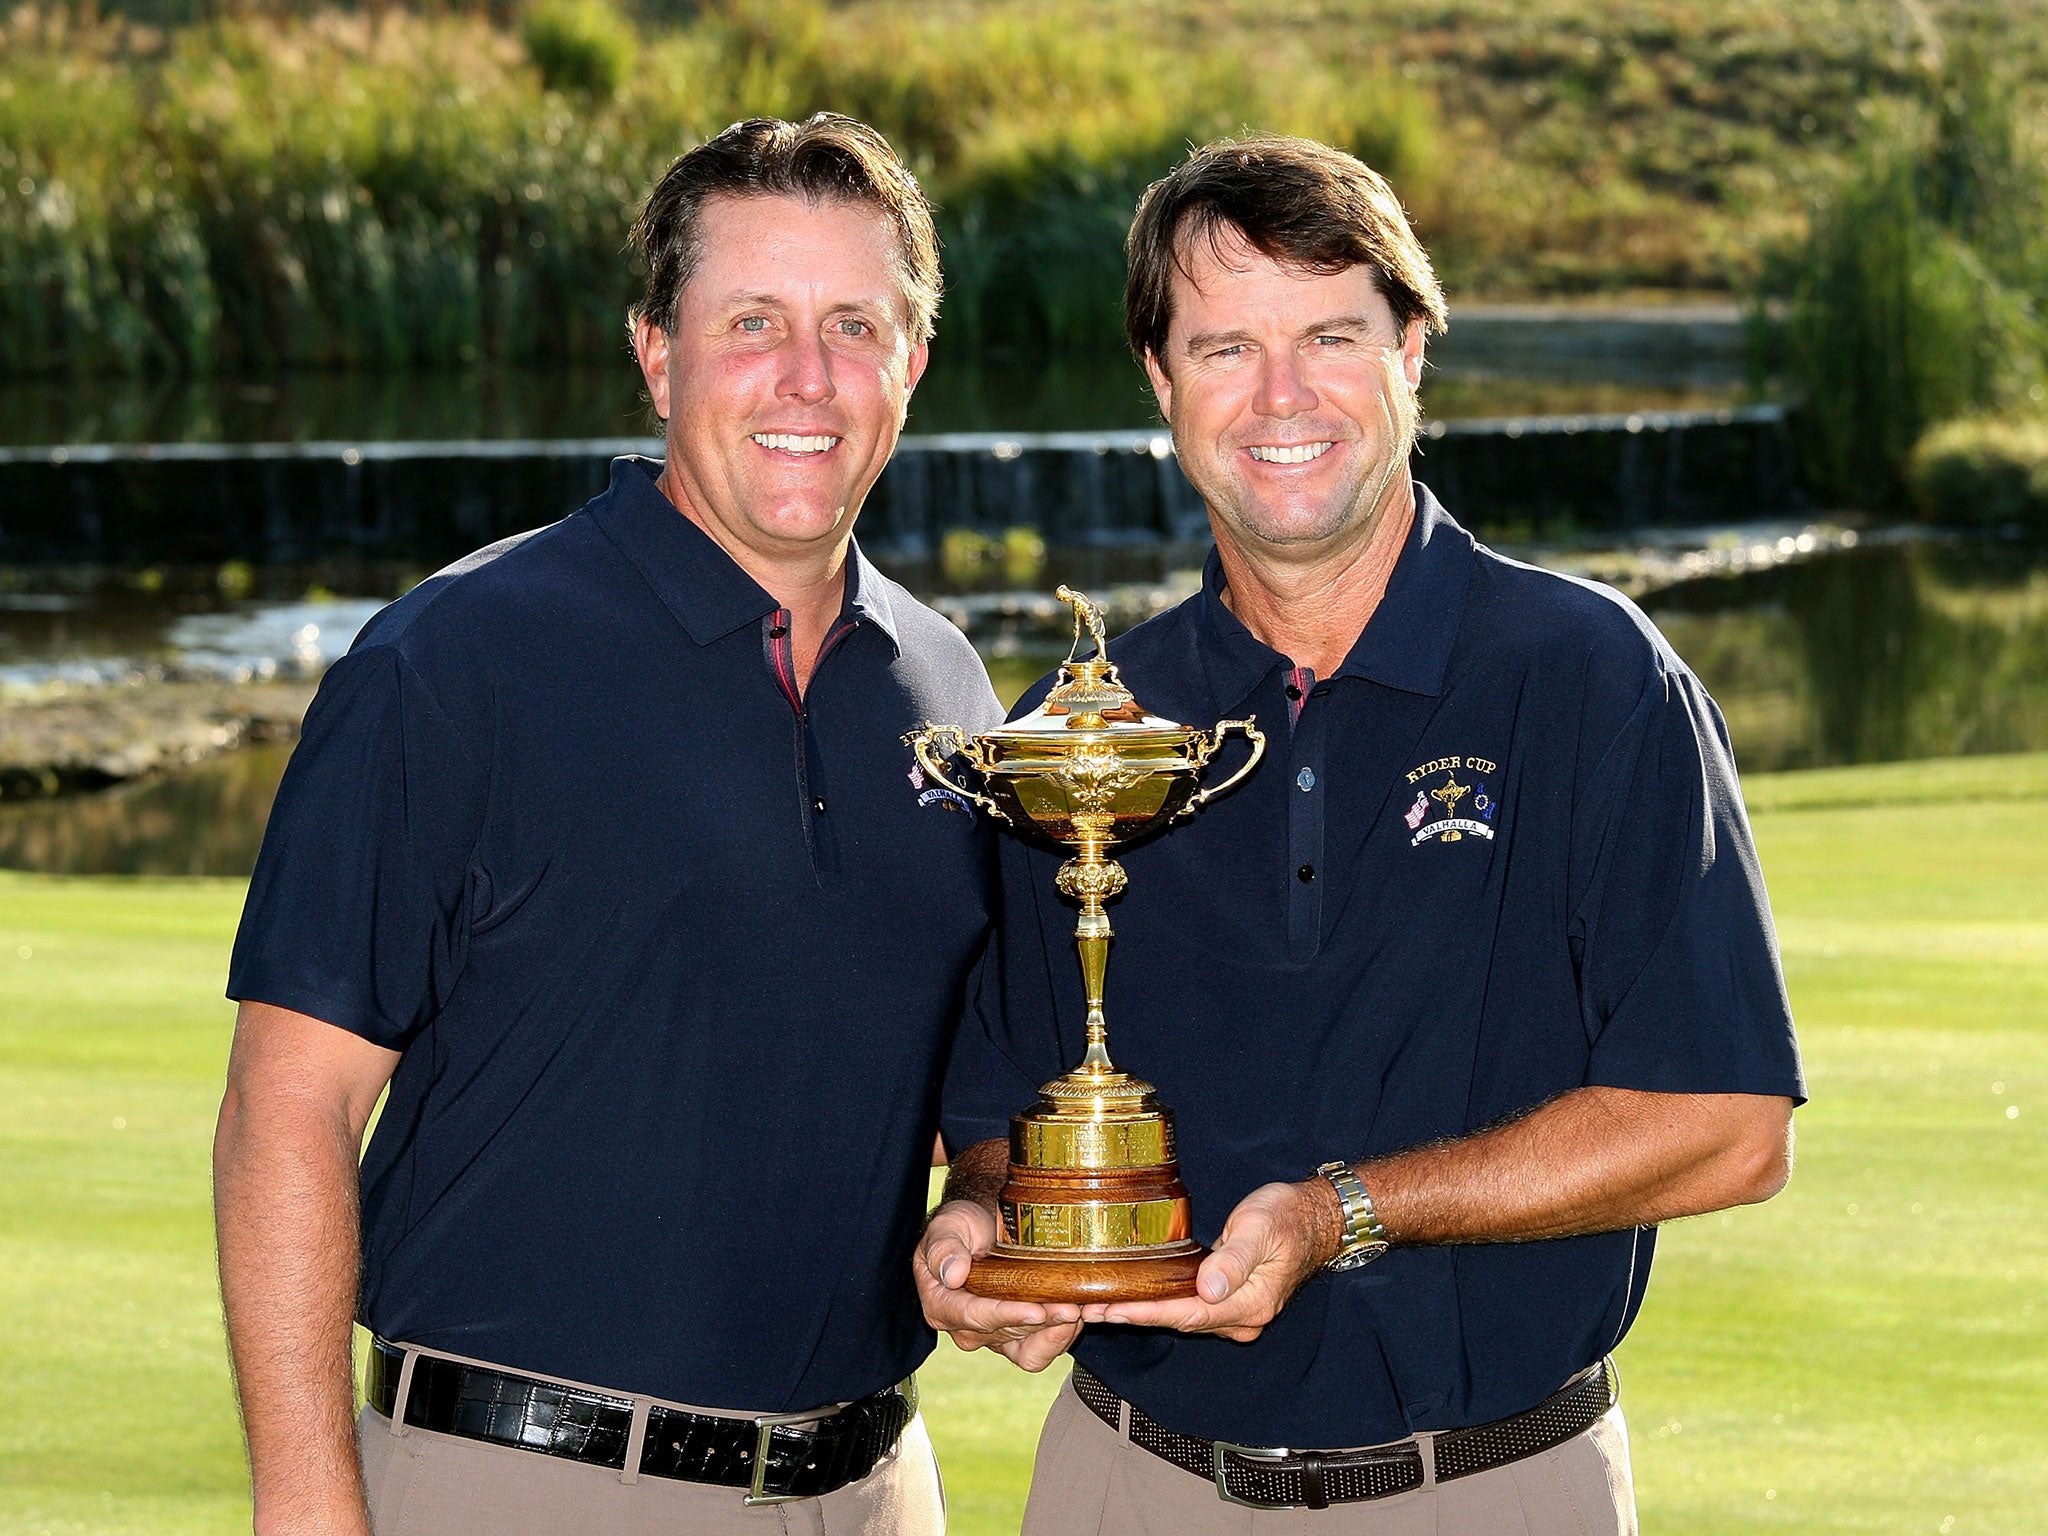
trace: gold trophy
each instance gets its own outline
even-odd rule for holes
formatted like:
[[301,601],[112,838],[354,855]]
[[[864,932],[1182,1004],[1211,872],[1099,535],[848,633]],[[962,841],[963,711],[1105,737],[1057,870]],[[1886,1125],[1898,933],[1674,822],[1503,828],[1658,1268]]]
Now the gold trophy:
[[[1190,1199],[1177,1171],[1172,1113],[1158,1104],[1153,1086],[1114,1067],[1107,1051],[1102,991],[1112,930],[1104,905],[1127,885],[1125,870],[1107,853],[1190,814],[1240,782],[1260,762],[1266,741],[1251,719],[1219,722],[1209,733],[1146,714],[1108,661],[1102,613],[1088,598],[1062,585],[1056,595],[1074,608],[1075,639],[1055,685],[1040,708],[1014,723],[971,737],[954,725],[925,725],[904,737],[925,774],[1018,831],[1034,832],[1075,851],[1058,872],[1057,887],[1081,906],[1076,932],[1086,1003],[1087,1052],[1077,1067],[1042,1087],[1037,1104],[1011,1119],[1009,1173],[999,1196],[1003,1231],[990,1253],[974,1263],[966,1288],[982,1296],[1034,1301],[1140,1300],[1190,1295],[1204,1250],[1192,1238]],[[1231,730],[1242,732],[1252,748],[1245,765],[1215,788],[1200,788],[1200,773]],[[940,761],[957,753],[980,774],[981,793],[947,778]],[[1080,660],[1084,629],[1095,654]]]

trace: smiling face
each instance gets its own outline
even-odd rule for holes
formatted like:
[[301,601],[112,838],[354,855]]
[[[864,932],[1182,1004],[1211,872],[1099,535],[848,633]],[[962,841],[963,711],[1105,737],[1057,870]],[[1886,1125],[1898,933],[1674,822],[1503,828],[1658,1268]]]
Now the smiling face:
[[743,565],[781,563],[844,544],[859,506],[895,446],[928,349],[912,341],[896,234],[882,211],[858,202],[811,202],[778,196],[716,197],[702,205],[699,259],[678,300],[672,335],[643,320],[635,326],[636,350],[655,410],[665,419],[668,459],[663,482],[672,499]]
[[1147,368],[1172,433],[1181,466],[1210,509],[1218,535],[1295,563],[1341,556],[1364,542],[1387,512],[1413,496],[1406,465],[1418,422],[1417,396],[1423,357],[1423,321],[1401,326],[1364,265],[1325,275],[1275,261],[1254,249],[1233,226],[1187,241],[1182,271],[1172,277],[1172,315],[1164,358],[1147,357]]

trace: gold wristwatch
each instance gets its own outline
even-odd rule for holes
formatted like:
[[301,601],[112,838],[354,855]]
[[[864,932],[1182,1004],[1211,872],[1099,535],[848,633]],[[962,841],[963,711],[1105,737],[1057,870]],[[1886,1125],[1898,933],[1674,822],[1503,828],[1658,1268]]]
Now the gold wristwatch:
[[1352,1168],[1344,1162],[1334,1161],[1320,1166],[1316,1171],[1331,1183],[1342,1205],[1345,1228],[1339,1252],[1323,1267],[1331,1271],[1347,1271],[1362,1267],[1383,1255],[1391,1247],[1388,1235],[1377,1215],[1370,1195]]

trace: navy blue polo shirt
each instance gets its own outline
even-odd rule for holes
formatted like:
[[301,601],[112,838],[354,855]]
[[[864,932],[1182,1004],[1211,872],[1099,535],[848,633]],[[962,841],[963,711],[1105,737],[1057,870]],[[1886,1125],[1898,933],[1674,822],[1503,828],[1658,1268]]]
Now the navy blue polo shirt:
[[947,1043],[987,926],[995,861],[985,820],[914,782],[902,732],[927,719],[984,728],[1001,718],[983,666],[959,632],[851,552],[843,611],[801,700],[794,691],[787,612],[656,488],[657,463],[617,460],[609,490],[563,522],[474,555],[383,610],[323,681],[275,804],[235,949],[229,993],[306,1013],[403,1053],[363,1164],[361,1321],[386,1337],[628,1392],[749,1411],[795,1411],[865,1394],[908,1375],[932,1346],[910,1283]]
[[[1260,643],[1227,608],[1213,552],[1200,594],[1110,645],[1125,681],[1148,710],[1198,727],[1254,713],[1268,737],[1267,759],[1243,785],[1180,826],[1121,854],[1129,887],[1115,903],[1106,1002],[1112,1056],[1154,1084],[1175,1118],[1197,1238],[1212,1244],[1235,1204],[1257,1185],[1476,1131],[1579,1086],[1804,1096],[1768,908],[1721,716],[1700,685],[1634,605],[1609,590],[1519,564],[1479,546],[1418,486],[1416,519],[1382,602],[1335,676],[1317,679]],[[1161,1422],[1186,1433],[1264,1446],[1350,1447],[1488,1421],[1529,1408],[1622,1339],[1644,1294],[1655,1232],[1648,1229],[1517,1244],[1398,1248],[1362,1270],[1312,1278],[1254,1344],[1120,1327],[1090,1327],[1073,1352],[1090,1370]],[[1083,1054],[1083,1007],[1070,907],[1053,889],[1059,854],[1005,839],[1001,922],[949,1073],[944,1128],[955,1148],[1007,1133],[1007,1117]],[[1249,750],[1233,745],[1210,768],[1212,782]]]

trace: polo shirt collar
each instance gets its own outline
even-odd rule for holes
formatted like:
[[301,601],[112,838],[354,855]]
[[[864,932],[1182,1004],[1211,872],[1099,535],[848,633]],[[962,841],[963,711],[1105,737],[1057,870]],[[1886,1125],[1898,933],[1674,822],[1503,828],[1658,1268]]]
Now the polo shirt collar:
[[871,623],[884,634],[900,656],[901,646],[886,581],[861,550],[856,539],[849,543],[845,572],[845,594],[840,622],[855,619]]
[[[1335,675],[1359,677],[1403,691],[1428,696],[1440,696],[1451,650],[1461,621],[1474,542],[1424,486],[1416,484],[1414,520],[1383,597]],[[1287,668],[1291,662],[1256,638],[1224,602],[1225,582],[1219,553],[1212,547],[1206,562],[1197,615],[1200,649],[1214,702],[1226,711],[1248,696],[1275,667]]]
[[[698,645],[708,645],[744,626],[761,621],[777,611],[780,604],[692,519],[682,514],[657,485],[663,462],[635,455],[613,459],[609,488],[589,506],[593,519],[645,579]],[[897,627],[883,577],[854,542],[849,543],[841,621],[856,619],[874,623],[900,652]]]

